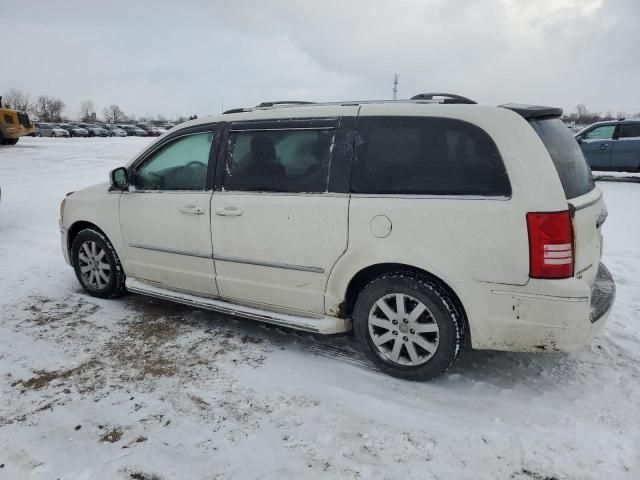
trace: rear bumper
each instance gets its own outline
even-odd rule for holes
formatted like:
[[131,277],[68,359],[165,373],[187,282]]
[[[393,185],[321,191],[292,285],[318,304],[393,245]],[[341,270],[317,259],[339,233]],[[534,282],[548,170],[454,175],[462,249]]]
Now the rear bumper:
[[604,265],[600,264],[595,283],[591,288],[582,280],[575,278],[563,280],[532,280],[523,287],[489,284],[484,284],[485,292],[484,313],[482,317],[469,312],[469,322],[473,348],[515,351],[574,351],[589,343],[603,327],[612,310],[615,297],[615,283],[609,271]]
[[612,308],[615,299],[616,289],[615,282],[611,274],[604,264],[600,263],[597,275],[594,285],[591,291],[591,299],[590,303],[591,309],[590,316],[590,320],[592,324],[599,322],[603,317],[609,313]]

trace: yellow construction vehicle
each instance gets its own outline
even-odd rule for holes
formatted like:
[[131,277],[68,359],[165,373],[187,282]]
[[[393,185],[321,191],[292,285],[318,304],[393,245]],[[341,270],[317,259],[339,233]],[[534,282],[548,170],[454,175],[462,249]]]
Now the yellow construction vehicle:
[[34,128],[30,121],[27,113],[18,111],[10,108],[3,108],[2,102],[2,98],[0,95],[0,145],[15,145],[21,136],[30,135],[34,135]]

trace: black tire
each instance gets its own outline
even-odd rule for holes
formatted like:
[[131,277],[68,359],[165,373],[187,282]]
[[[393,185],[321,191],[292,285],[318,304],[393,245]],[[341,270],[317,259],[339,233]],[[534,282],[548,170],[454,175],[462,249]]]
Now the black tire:
[[93,132],[89,132],[88,136],[90,137],[94,137],[95,135],[95,133]]
[[[363,288],[357,298],[352,317],[355,336],[372,362],[385,373],[408,380],[430,380],[443,374],[455,363],[464,343],[464,322],[450,295],[437,281],[410,271],[396,271],[384,275],[372,281]],[[408,348],[403,346],[399,351],[403,358],[396,362],[389,358],[375,345],[369,325],[369,316],[378,301],[392,294],[401,294],[421,302],[427,309],[429,325],[436,323],[438,333],[417,334],[411,329],[411,334],[425,338],[429,335],[437,335],[437,346],[434,353],[429,353],[418,348],[425,358],[431,355],[425,363],[410,365],[403,364],[403,361],[410,362]],[[382,346],[393,345],[400,340],[400,335],[405,341],[410,334],[394,330],[399,336],[393,337]],[[412,344],[412,349],[416,352],[416,344]]]
[[0,130],[0,145],[4,145],[5,143],[5,139],[3,134]]
[[[108,238],[96,229],[88,228],[80,231],[76,236],[73,241],[71,249],[71,257],[77,279],[87,293],[93,296],[101,298],[114,298],[120,296],[126,292],[125,285],[126,276],[116,252]],[[105,286],[93,285],[90,282],[90,272],[83,273],[82,268],[86,267],[85,262],[80,255],[84,245],[91,245],[86,242],[94,242],[104,253],[103,259],[105,259],[109,266],[108,282],[101,279]],[[82,254],[86,257],[83,250]]]
[[6,145],[14,145],[18,143],[19,138],[9,138],[11,139],[6,139],[5,142]]

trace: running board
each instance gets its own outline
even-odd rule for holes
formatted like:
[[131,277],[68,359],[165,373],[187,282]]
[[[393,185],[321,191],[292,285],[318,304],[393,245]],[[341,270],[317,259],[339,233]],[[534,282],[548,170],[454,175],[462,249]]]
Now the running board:
[[214,311],[243,317],[276,325],[321,334],[334,334],[346,332],[351,329],[351,320],[327,316],[320,316],[316,318],[299,316],[274,312],[270,311],[231,303],[219,300],[171,290],[132,278],[127,278],[125,283],[127,290],[131,292]]

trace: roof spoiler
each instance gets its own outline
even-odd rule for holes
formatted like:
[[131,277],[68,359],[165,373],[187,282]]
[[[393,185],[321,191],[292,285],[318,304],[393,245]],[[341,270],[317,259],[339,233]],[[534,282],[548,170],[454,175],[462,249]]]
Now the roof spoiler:
[[499,106],[511,110],[520,115],[527,120],[535,118],[554,117],[558,117],[562,116],[563,112],[562,108],[533,105],[509,103],[505,104]]

